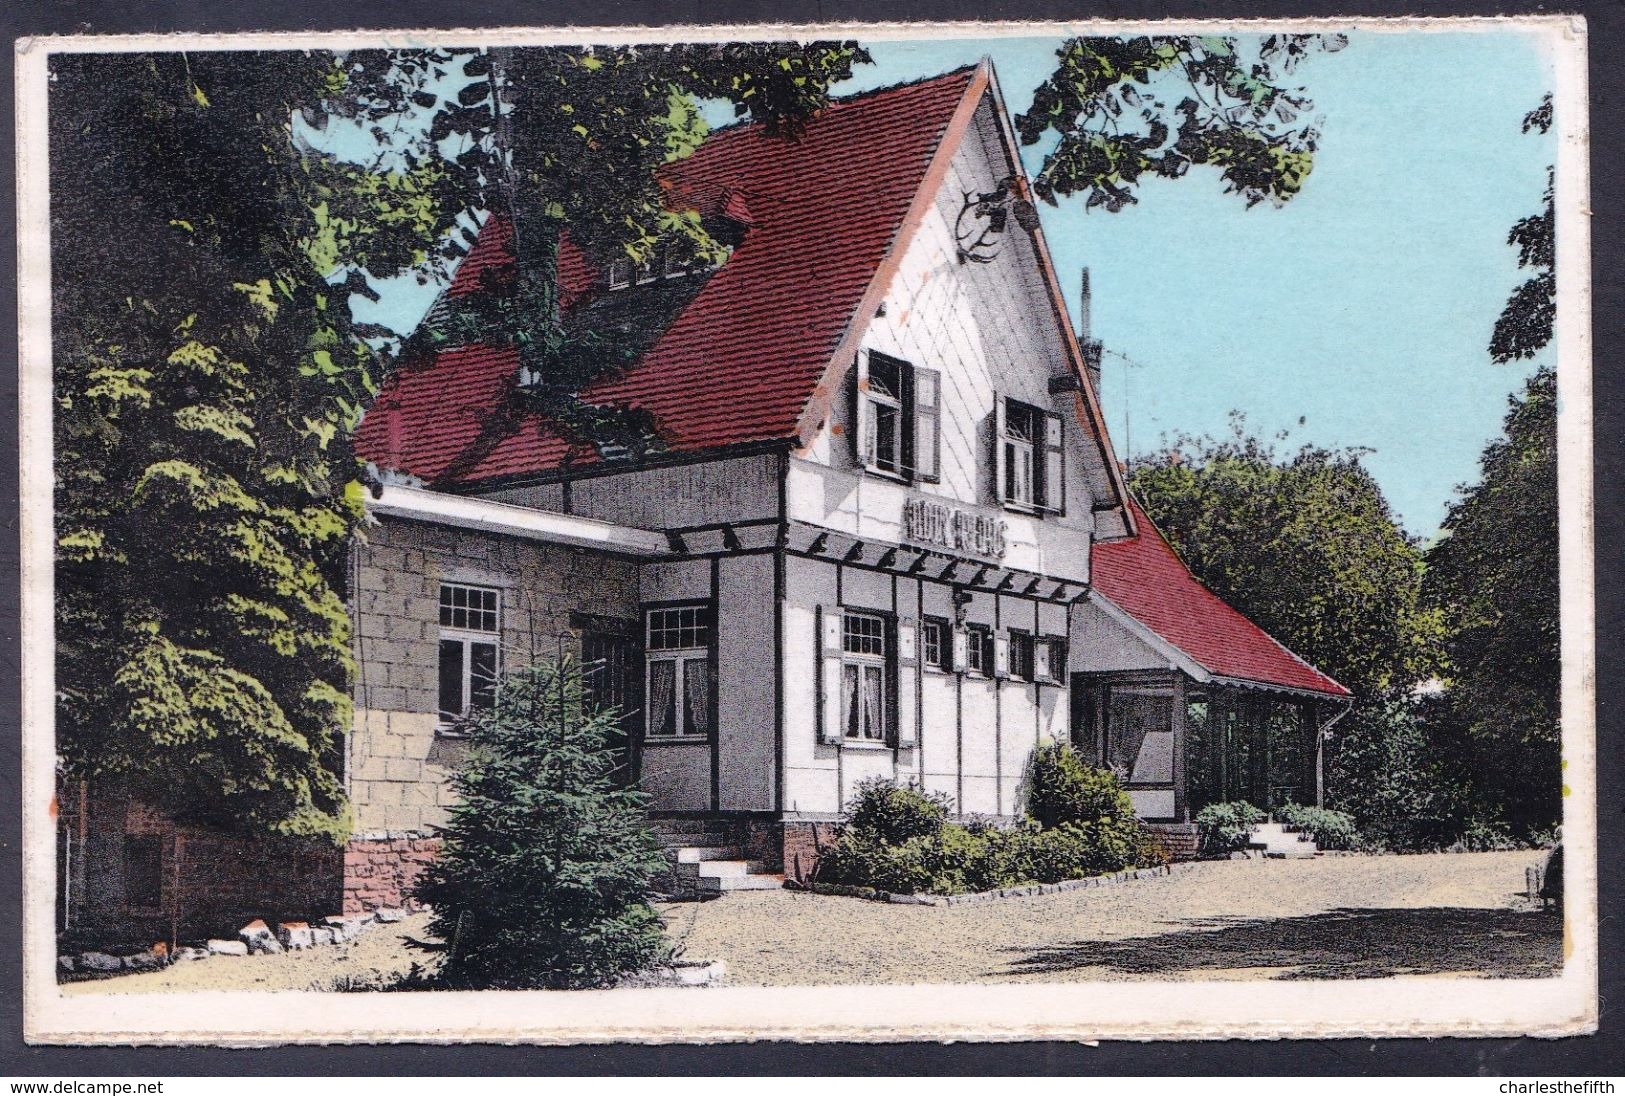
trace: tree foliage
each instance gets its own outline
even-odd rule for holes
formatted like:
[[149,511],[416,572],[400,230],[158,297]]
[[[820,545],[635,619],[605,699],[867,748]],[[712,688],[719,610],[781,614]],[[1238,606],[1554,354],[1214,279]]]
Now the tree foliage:
[[1245,432],[1245,423],[1237,416],[1229,438],[1182,438],[1165,456],[1136,463],[1130,485],[1148,513],[1201,581],[1279,640],[1362,697],[1376,698],[1407,690],[1427,675],[1432,663],[1438,622],[1421,604],[1421,552],[1394,519],[1380,488],[1354,452],[1307,447],[1279,457],[1271,444]]
[[1488,820],[1500,819],[1522,835],[1552,826],[1559,819],[1560,671],[1556,376],[1551,368],[1540,368],[1521,394],[1510,398],[1503,436],[1487,446],[1480,460],[1480,481],[1452,505],[1440,540],[1428,551],[1425,593],[1447,625],[1445,681],[1448,687],[1439,717],[1462,761],[1472,811]]
[[446,958],[440,974],[451,985],[490,988],[569,988],[602,985],[668,957],[661,920],[645,898],[652,879],[666,869],[665,852],[645,819],[646,795],[615,784],[617,713],[588,704],[579,665],[568,659],[524,668],[504,678],[493,708],[470,715],[468,762],[452,777],[458,800],[444,828],[441,855],[420,878],[415,894],[435,911],[428,931],[444,944]]
[[[1520,219],[1508,233],[1508,244],[1517,249],[1519,266],[1533,272],[1512,294],[1495,323],[1490,343],[1490,355],[1496,363],[1531,358],[1551,341],[1556,308],[1555,249],[1555,173],[1548,167],[1542,212]],[[1540,105],[1523,118],[1523,132],[1548,133],[1553,121],[1552,97],[1548,94]]]
[[78,775],[145,774],[141,794],[175,810],[260,831],[338,836],[344,827],[338,760],[350,713],[349,624],[343,600],[346,550],[361,510],[348,434],[370,392],[369,352],[350,319],[345,281],[357,265],[384,276],[420,263],[446,227],[442,175],[431,167],[379,173],[316,154],[296,138],[296,112],[325,99],[361,118],[369,110],[331,54],[173,54],[54,55],[51,100],[54,379],[56,462],[59,748],[68,770]]
[[1305,56],[1317,50],[1337,51],[1347,44],[1344,35],[1264,35],[1257,41],[1211,36],[1080,37],[1069,40],[1057,51],[1057,68],[1036,90],[1032,107],[1015,120],[1021,142],[1033,146],[1051,135],[1055,141],[1033,183],[1038,196],[1052,203],[1062,196],[1085,193],[1087,206],[1116,211],[1135,201],[1134,191],[1144,176],[1180,178],[1194,165],[1217,169],[1227,191],[1239,194],[1249,206],[1266,201],[1279,205],[1298,193],[1310,173],[1319,133],[1306,90],[1283,82]]
[[[1428,550],[1424,595],[1446,622],[1444,694],[1429,705],[1435,729],[1458,768],[1464,810],[1484,832],[1507,830],[1524,839],[1551,828],[1560,818],[1560,618],[1556,374],[1543,364],[1509,402],[1503,433],[1482,451],[1479,483],[1462,489],[1443,526],[1440,539]],[[1551,343],[1556,302],[1554,178],[1549,168],[1542,212],[1518,221],[1507,238],[1531,276],[1513,292],[1494,326],[1487,351],[1496,364],[1534,357]],[[1548,133],[1554,119],[1550,95],[1523,119],[1524,133]]]
[[[666,201],[653,169],[692,150],[705,131],[694,98],[718,95],[776,128],[791,129],[863,55],[852,46],[756,44],[724,47],[513,50],[498,67],[484,51],[233,52],[57,55],[52,61],[51,154],[57,481],[59,750],[73,775],[151,774],[141,791],[166,808],[255,832],[342,834],[345,824],[339,774],[353,669],[345,597],[346,552],[363,514],[351,433],[383,367],[350,311],[352,294],[375,295],[370,281],[414,270],[424,277],[465,246],[456,226],[472,210],[505,209],[517,228],[525,271],[511,338],[522,340],[522,364],[546,381],[532,395],[568,424],[600,413],[576,400],[588,354],[567,357],[551,294],[559,233],[566,222],[583,247],[645,256],[656,239],[716,247],[693,215]],[[347,126],[363,156],[330,153]]]

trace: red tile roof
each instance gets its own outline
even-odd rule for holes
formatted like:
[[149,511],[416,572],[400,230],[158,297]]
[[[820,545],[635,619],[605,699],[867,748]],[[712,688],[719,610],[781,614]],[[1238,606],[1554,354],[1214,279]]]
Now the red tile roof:
[[[759,124],[740,125],[715,132],[693,155],[664,169],[672,191],[749,224],[742,241],[633,367],[588,388],[585,399],[649,411],[668,451],[703,451],[791,438],[863,297],[896,239],[947,128],[976,73],[967,68],[936,78],[833,101],[793,139],[769,136]],[[518,363],[511,347],[473,346],[437,352],[427,363],[403,364],[386,384],[357,432],[357,449],[362,457],[442,485],[545,471],[565,460],[592,461],[591,452],[569,453],[567,444],[533,413],[513,410],[506,396]],[[486,273],[511,268],[506,224],[489,218],[448,291],[455,296],[476,291]],[[560,258],[566,308],[603,291],[579,252],[569,246]]]
[[1342,685],[1305,662],[1198,581],[1134,499],[1128,500],[1139,527],[1138,536],[1094,545],[1091,570],[1094,588],[1155,634],[1216,676],[1341,697],[1352,695]]

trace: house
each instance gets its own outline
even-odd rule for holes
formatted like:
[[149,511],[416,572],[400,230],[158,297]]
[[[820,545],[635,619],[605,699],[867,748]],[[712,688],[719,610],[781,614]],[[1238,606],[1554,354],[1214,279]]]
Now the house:
[[[1197,583],[1129,495],[1100,410],[1095,361],[1068,319],[992,68],[987,64],[835,101],[791,140],[747,124],[725,128],[666,171],[673,199],[691,202],[733,249],[718,267],[593,265],[566,244],[559,273],[565,315],[639,339],[636,363],[593,384],[588,400],[647,412],[662,444],[645,454],[577,444],[524,401],[516,351],[500,340],[442,347],[403,362],[365,415],[357,449],[380,473],[353,594],[359,679],[345,774],[357,830],[341,860],[310,865],[348,911],[403,905],[451,799],[447,777],[464,752],[458,721],[491,700],[500,673],[528,660],[570,653],[586,662],[595,695],[625,713],[630,770],[672,840],[725,845],[770,872],[807,872],[858,782],[878,776],[948,794],[960,814],[1011,818],[1020,811],[1024,768],[1037,743],[1068,739],[1126,775],[1137,809],[1182,854],[1194,852],[1194,810],[1243,792],[1264,804],[1316,798],[1319,733],[1348,695]],[[508,223],[491,216],[437,308],[441,315],[512,276]],[[158,843],[150,898],[161,903],[167,861]]]

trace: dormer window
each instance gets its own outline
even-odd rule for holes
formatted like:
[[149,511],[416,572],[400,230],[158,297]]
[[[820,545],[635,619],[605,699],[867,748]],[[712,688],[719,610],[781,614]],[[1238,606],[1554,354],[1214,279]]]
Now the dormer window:
[[868,471],[908,481],[936,482],[940,478],[939,407],[940,377],[937,371],[918,367],[908,362],[875,352],[862,353],[857,370],[854,433],[857,458]]
[[630,259],[614,259],[609,265],[607,273],[608,289],[613,290],[625,289],[632,284],[633,265]]

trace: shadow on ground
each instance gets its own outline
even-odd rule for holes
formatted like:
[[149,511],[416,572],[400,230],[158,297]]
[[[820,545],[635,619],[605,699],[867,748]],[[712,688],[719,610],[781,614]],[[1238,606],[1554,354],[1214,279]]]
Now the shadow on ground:
[[1033,949],[1013,959],[1008,975],[1041,976],[1088,968],[1103,968],[1103,974],[1184,976],[1244,969],[1290,979],[1343,979],[1425,974],[1451,974],[1506,978],[1531,978],[1557,975],[1562,967],[1562,921],[1555,912],[1473,908],[1434,907],[1411,909],[1339,909],[1312,915],[1284,918],[1220,918],[1196,921],[1175,932],[1108,941],[1082,941]]

